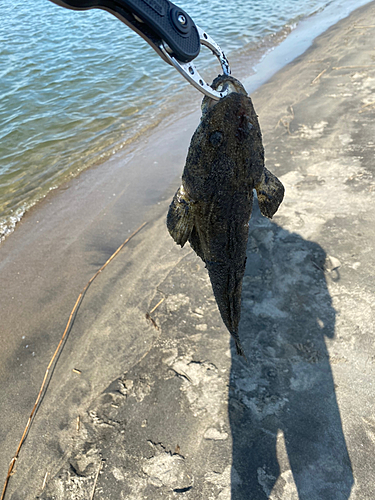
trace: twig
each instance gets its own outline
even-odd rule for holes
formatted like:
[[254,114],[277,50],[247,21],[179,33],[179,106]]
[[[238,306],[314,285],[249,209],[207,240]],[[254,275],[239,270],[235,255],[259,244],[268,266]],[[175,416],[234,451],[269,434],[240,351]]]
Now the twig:
[[327,70],[327,68],[322,71],[321,72],[311,83],[311,85],[315,84],[320,78]]
[[160,327],[157,325],[156,321],[152,318],[148,312],[145,315],[146,319],[151,322],[151,323],[154,327],[156,330],[160,331]]
[[90,500],[93,500],[94,498],[95,491],[99,475],[101,470],[102,465],[102,461],[101,459],[99,466],[95,479],[94,484],[93,490],[91,495]]
[[179,376],[184,378],[191,383],[192,383],[192,379],[182,370],[177,371],[175,368],[171,368],[172,370],[173,371]]
[[42,486],[42,491],[43,491],[46,485],[46,483],[49,472],[47,471],[44,477],[43,483]]
[[10,463],[0,500],[4,500],[6,491],[10,477],[21,448],[31,425],[32,420],[40,401],[44,391],[50,370],[64,342],[64,340],[69,330],[75,314],[80,305],[87,290],[93,281],[116,256],[129,241],[140,231],[144,228],[147,222],[144,222],[140,227],[129,236],[111,256],[105,263],[92,277],[85,286],[78,297],[69,317],[66,327],[58,345],[48,365],[42,382],[41,387],[22,436],[15,454]]
[[366,107],[375,105],[375,101],[368,103],[362,106],[361,110],[358,111],[358,113],[362,113],[366,110],[363,108],[367,108]]
[[78,415],[76,421],[76,431],[79,432],[80,430],[80,415]]
[[331,68],[334,70],[349,69],[353,69],[370,68],[375,67],[375,65],[360,65],[358,66],[354,65],[352,66],[343,66],[335,67]]
[[151,316],[151,315],[162,303],[165,299],[165,297],[163,297],[153,308],[150,312],[146,312],[146,319],[150,321],[155,328],[156,329],[159,331],[160,329],[156,322]]
[[154,307],[149,313],[151,315],[162,303],[165,299],[165,297],[163,297]]
[[319,270],[323,272],[324,272],[324,268],[323,268],[316,263],[315,261],[311,260],[312,264]]

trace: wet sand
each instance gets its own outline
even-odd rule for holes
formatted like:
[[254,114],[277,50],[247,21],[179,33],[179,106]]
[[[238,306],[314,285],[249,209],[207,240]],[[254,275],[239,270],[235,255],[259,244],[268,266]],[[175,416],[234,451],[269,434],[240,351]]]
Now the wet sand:
[[[374,495],[374,375],[375,369],[374,324],[374,163],[375,63],[374,59],[375,3],[354,12],[318,38],[310,49],[282,70],[252,95],[263,133],[268,168],[282,180],[286,189],[285,201],[272,221],[262,218],[255,207],[251,224],[240,333],[249,363],[238,358],[217,310],[205,268],[188,246],[181,250],[168,235],[164,220],[171,196],[178,186],[190,137],[198,122],[199,112],[157,129],[103,166],[88,171],[34,209],[0,248],[1,298],[2,309],[0,378],[1,384],[0,478],[5,478],[8,464],[16,448],[50,358],[60,338],[76,298],[86,282],[136,227],[146,220],[149,224],[130,242],[90,287],[78,313],[9,484],[9,499],[138,499],[145,498],[315,500],[373,499]],[[143,194],[141,173],[155,188]],[[148,320],[145,315],[164,297],[162,302]],[[169,186],[160,180],[170,178]]]

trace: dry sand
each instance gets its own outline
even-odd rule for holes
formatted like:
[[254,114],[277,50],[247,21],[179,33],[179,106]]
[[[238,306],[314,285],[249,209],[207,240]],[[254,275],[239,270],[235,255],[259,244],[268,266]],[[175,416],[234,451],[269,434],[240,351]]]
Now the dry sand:
[[[162,498],[260,500],[372,500],[375,496],[375,439],[374,252],[375,232],[374,221],[375,3],[363,7],[319,37],[308,51],[282,70],[252,96],[263,132],[268,168],[282,180],[286,189],[285,200],[272,222],[262,217],[255,206],[250,231],[240,333],[249,363],[237,357],[217,309],[205,268],[189,247],[182,250],[169,238],[164,221],[170,197],[177,186],[189,139],[199,119],[198,112],[155,132],[103,166],[87,172],[33,210],[0,248],[1,292],[2,311],[0,380],[1,384],[0,479],[4,478],[43,378],[44,371],[61,335],[74,302],[85,283],[130,233],[145,219],[149,223],[96,279],[85,297],[21,453],[8,488],[7,499],[140,500]],[[139,171],[153,181],[154,190],[143,194]],[[170,179],[170,186],[161,185],[155,160]],[[163,300],[148,320],[145,314]]]

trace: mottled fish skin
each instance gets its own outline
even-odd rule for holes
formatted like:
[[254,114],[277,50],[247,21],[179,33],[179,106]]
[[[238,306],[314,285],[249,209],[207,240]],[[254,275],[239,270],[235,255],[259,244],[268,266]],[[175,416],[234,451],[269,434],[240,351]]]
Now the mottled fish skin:
[[195,252],[206,264],[213,290],[223,321],[234,339],[238,353],[244,356],[238,333],[238,326],[240,318],[242,283],[245,270],[248,233],[253,201],[253,189],[257,191],[259,206],[263,215],[271,218],[277,210],[283,198],[284,188],[280,181],[264,167],[264,153],[261,133],[257,117],[251,101],[241,83],[229,76],[220,76],[213,81],[213,89],[228,84],[232,91],[228,96],[216,102],[205,96],[202,105],[202,119],[192,138],[182,178],[182,184],[173,198],[167,217],[167,227],[174,240],[183,247],[187,240]]

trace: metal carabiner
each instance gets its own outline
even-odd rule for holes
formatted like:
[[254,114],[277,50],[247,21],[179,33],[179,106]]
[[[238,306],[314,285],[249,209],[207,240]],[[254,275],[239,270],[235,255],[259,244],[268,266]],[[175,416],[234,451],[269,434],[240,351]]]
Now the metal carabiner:
[[[219,91],[215,90],[203,79],[192,61],[185,63],[180,62],[172,55],[168,46],[164,41],[159,47],[162,52],[163,52],[169,63],[173,65],[182,76],[188,80],[191,85],[207,96],[215,100],[219,100],[227,95],[231,90],[227,87]],[[197,25],[195,25],[198,31],[201,45],[208,47],[219,60],[224,75],[230,75],[231,73],[229,63],[224,53],[218,44],[203,30]]]

